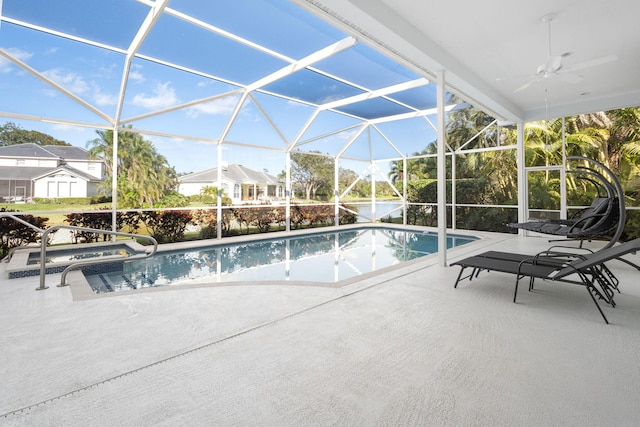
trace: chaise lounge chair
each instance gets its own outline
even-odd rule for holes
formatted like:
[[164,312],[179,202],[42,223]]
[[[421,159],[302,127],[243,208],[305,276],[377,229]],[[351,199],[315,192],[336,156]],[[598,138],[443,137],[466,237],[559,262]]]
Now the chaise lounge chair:
[[[606,323],[609,323],[596,298],[603,300],[612,306],[616,306],[613,300],[613,289],[617,289],[618,281],[604,264],[606,262],[640,250],[640,238],[595,252],[583,255],[568,253],[548,251],[532,256],[491,251],[455,262],[450,265],[460,265],[461,269],[454,287],[462,280],[467,278],[472,279],[478,276],[479,272],[484,270],[502,272],[516,275],[514,302],[516,302],[519,280],[525,277],[530,277],[530,290],[536,278],[558,282],[571,283],[585,286],[590,296]],[[463,277],[463,272],[468,268],[472,268],[471,274]]]
[[618,198],[614,197],[596,197],[590,206],[571,219],[561,220],[547,219],[517,223],[508,224],[509,227],[521,229],[550,235],[561,236],[565,236],[571,239],[577,239],[582,240],[601,236],[612,230],[618,225],[619,218],[619,205]]

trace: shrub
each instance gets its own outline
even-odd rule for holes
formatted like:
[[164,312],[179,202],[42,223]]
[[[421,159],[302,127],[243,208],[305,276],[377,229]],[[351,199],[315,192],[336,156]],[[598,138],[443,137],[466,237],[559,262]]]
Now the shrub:
[[[339,224],[343,225],[344,224],[354,224],[356,223],[358,219],[358,215],[340,208],[339,213]],[[342,206],[346,206],[343,203]]]
[[238,224],[241,233],[242,233],[242,229],[243,223],[246,227],[246,233],[249,234],[249,227],[250,215],[247,213],[248,209],[236,208],[232,208],[231,211],[235,220]]
[[[209,239],[217,237],[217,209],[211,209],[209,210],[198,210],[194,211],[192,219],[193,222],[200,227],[199,237],[202,239]],[[222,218],[221,222],[222,234],[224,236],[228,235],[231,227],[231,221],[233,217],[233,211],[226,209],[222,209]]]
[[[71,213],[66,215],[65,222],[72,226],[83,227],[104,230],[112,230],[112,211],[108,208],[104,208],[102,212],[91,212]],[[138,230],[140,218],[137,212],[116,212],[116,227],[118,231],[124,231],[134,233]],[[99,241],[101,237],[103,241],[108,241],[111,235],[104,233],[96,233],[84,231],[72,231],[75,243],[81,241],[90,243]]]
[[259,232],[266,232],[270,231],[272,225],[278,225],[286,220],[284,207],[259,207],[247,209],[244,213],[244,218],[251,226],[255,226]]
[[[0,257],[6,256],[11,248],[38,242],[40,239],[40,232],[31,228],[28,226],[8,217],[0,217]],[[48,218],[30,215],[20,215],[21,219],[43,230],[47,228],[45,224],[48,220]],[[17,211],[0,208],[0,213],[9,213]]]
[[184,237],[187,225],[194,224],[191,212],[182,210],[170,210],[168,211],[148,211],[142,212],[140,216],[151,236],[155,238],[160,243],[169,243],[182,241]]
[[636,210],[628,210],[626,213],[626,222],[624,231],[621,240],[625,241],[632,240],[636,238],[640,237],[640,211]]
[[189,205],[189,198],[175,191],[172,191],[165,194],[159,201],[153,205],[158,208],[181,207],[185,207]]
[[106,196],[93,196],[89,197],[65,198],[43,198],[35,197],[31,200],[37,204],[69,205],[89,205],[107,203],[111,202],[111,198]]

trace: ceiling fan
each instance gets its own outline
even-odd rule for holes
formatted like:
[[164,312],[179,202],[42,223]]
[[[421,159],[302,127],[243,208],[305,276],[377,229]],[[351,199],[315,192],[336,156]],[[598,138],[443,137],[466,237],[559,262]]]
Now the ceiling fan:
[[[519,92],[528,88],[536,83],[548,78],[552,78],[571,83],[577,83],[581,81],[583,77],[574,72],[593,67],[614,61],[618,58],[614,55],[598,58],[567,66],[563,65],[563,59],[573,53],[567,52],[560,55],[552,55],[551,50],[551,23],[557,15],[553,12],[542,16],[541,21],[547,24],[548,30],[548,56],[546,62],[538,66],[536,72],[527,76],[532,80],[514,90],[514,93]],[[506,80],[512,78],[498,78],[497,81]]]

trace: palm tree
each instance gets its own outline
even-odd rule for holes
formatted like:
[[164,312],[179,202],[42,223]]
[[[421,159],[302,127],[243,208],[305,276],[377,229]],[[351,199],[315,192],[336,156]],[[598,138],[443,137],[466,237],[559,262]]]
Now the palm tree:
[[[174,169],[170,167],[166,158],[158,153],[152,143],[146,140],[139,134],[124,130],[118,132],[118,145],[117,174],[118,180],[117,191],[119,204],[125,207],[134,207],[151,206],[164,196],[166,192],[175,188],[177,184],[177,175]],[[113,174],[113,130],[97,130],[98,137],[88,143],[90,156],[94,158],[102,157],[105,164],[106,179],[103,183],[102,192],[110,192],[110,181]]]
[[635,156],[640,153],[640,107],[634,107],[610,111],[579,115],[568,119],[568,132],[571,136],[578,135],[577,142],[578,155],[591,156],[599,160],[616,173],[620,171],[621,165],[625,160],[625,156],[631,155]]
[[403,181],[404,177],[404,173],[403,160],[397,160],[391,162],[389,171],[388,176],[391,182],[395,184]]

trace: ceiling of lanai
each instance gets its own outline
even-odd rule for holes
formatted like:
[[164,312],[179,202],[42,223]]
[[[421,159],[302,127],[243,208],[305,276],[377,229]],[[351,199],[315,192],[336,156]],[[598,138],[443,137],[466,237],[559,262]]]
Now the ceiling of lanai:
[[[535,120],[640,105],[640,32],[638,25],[640,2],[632,0],[545,0],[529,1],[495,0],[484,2],[472,0],[444,1],[398,0],[296,0],[316,12],[343,25],[396,55],[415,67],[433,73],[445,69],[448,83],[505,120]],[[551,56],[561,56],[562,75],[544,79],[520,91],[513,92],[528,83],[540,64],[545,64],[549,55],[548,20],[542,18],[551,14]],[[581,68],[569,73],[569,69],[575,65]]]

